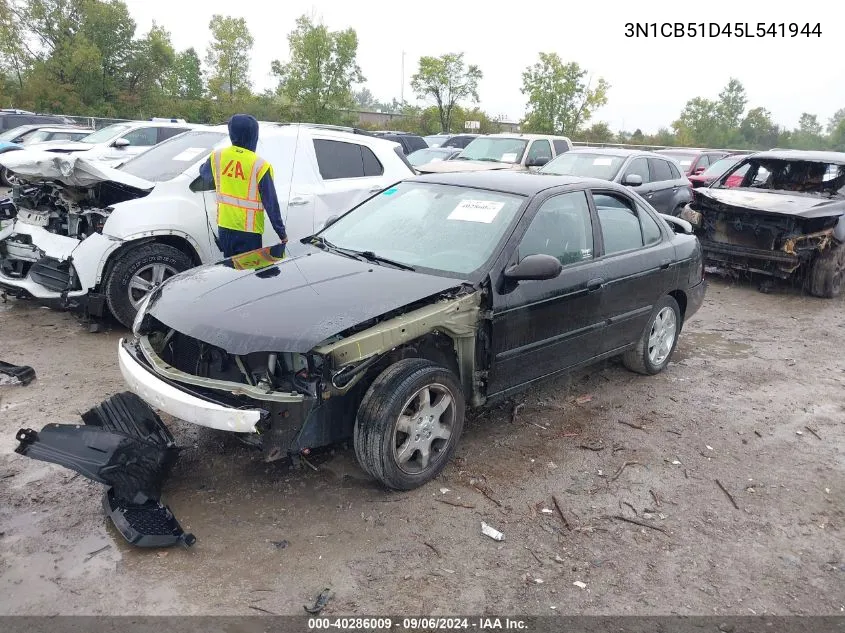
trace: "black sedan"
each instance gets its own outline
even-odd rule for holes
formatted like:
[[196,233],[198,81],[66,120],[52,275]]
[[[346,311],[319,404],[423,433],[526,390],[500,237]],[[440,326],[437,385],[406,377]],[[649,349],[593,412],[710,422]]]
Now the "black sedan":
[[293,247],[284,257],[274,247],[189,271],[166,280],[139,311],[132,338],[119,344],[120,367],[130,389],[153,406],[189,422],[238,433],[263,451],[267,460],[305,455],[315,448],[352,439],[360,465],[375,478],[395,489],[414,489],[438,475],[452,455],[463,431],[465,411],[513,395],[538,381],[619,354],[626,367],[641,374],[655,374],[667,367],[685,321],[701,306],[704,295],[702,249],[684,220],[660,217],[644,200],[623,186],[599,180],[510,173],[456,173],[411,178],[382,191]]

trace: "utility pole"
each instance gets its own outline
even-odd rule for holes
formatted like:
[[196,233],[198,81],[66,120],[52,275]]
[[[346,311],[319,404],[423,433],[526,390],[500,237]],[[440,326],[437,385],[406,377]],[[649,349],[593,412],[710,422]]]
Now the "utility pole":
[[401,80],[400,97],[400,101],[404,106],[404,87],[405,83],[404,66],[405,54],[406,56],[404,49],[401,54]]

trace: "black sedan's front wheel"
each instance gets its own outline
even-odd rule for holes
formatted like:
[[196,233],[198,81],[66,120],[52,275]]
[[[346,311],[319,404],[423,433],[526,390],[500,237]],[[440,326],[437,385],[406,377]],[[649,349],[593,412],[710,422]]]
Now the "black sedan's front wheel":
[[409,490],[420,486],[437,476],[446,465],[454,452],[463,429],[465,410],[465,401],[458,379],[451,371],[429,360],[412,358],[402,360],[388,367],[373,383],[365,395],[359,408],[354,431],[354,444],[357,458],[361,467],[390,488],[401,490]]
[[635,347],[626,352],[623,357],[623,363],[629,370],[639,373],[649,375],[657,374],[667,366],[677,343],[681,327],[681,315],[679,306],[676,300],[670,296],[665,296],[654,307],[647,326]]

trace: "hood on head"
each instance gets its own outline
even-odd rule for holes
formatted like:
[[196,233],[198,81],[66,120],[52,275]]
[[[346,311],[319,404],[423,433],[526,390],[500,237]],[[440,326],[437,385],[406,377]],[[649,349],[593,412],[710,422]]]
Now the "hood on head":
[[236,114],[229,120],[228,127],[229,135],[232,145],[246,149],[255,153],[257,146],[259,131],[258,121],[253,116],[246,114]]

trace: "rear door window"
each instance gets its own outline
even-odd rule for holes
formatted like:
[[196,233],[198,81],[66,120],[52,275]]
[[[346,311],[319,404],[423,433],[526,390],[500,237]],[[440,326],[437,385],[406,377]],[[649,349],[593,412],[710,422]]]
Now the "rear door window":
[[667,161],[661,159],[649,158],[648,161],[653,181],[659,182],[672,180],[673,179],[669,164]]
[[314,139],[313,143],[320,173],[324,180],[379,176],[383,174],[383,166],[370,148],[359,144],[323,139]]
[[644,246],[643,234],[637,214],[633,204],[620,196],[605,193],[593,192],[593,198],[599,219],[603,237],[605,254],[610,255],[621,252],[637,249]]

